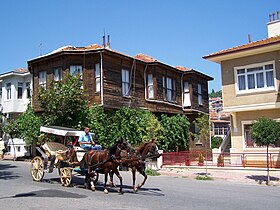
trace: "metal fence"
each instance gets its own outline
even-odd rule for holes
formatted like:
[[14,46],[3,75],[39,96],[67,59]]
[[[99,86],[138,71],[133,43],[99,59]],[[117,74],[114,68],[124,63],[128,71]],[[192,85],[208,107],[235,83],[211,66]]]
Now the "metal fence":
[[[163,153],[162,158],[163,156],[163,161],[162,165],[171,165],[188,166],[207,165],[211,166],[232,167],[267,167],[267,153],[225,153],[227,152],[221,153],[213,153],[209,151],[183,151],[181,152],[173,152]],[[270,168],[280,168],[280,153],[274,152],[270,152],[268,155],[268,163]],[[198,158],[201,153],[204,158],[204,164],[198,164]]]

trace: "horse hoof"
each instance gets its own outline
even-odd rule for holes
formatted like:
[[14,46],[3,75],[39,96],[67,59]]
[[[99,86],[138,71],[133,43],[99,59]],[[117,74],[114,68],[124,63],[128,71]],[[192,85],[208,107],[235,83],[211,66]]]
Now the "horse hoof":
[[118,191],[119,195],[123,195],[124,194],[123,191],[120,190]]
[[108,194],[108,190],[106,188],[104,191],[104,194]]
[[135,194],[138,190],[138,188],[134,188],[133,191]]
[[91,187],[91,190],[94,191],[95,191],[95,187]]

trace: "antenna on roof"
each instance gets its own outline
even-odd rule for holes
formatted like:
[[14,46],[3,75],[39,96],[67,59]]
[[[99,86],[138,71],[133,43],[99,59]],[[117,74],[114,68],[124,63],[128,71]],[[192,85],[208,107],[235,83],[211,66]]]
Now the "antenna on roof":
[[42,56],[42,43],[40,43],[39,46],[39,55]]
[[251,36],[252,35],[248,34],[248,42],[251,43]]

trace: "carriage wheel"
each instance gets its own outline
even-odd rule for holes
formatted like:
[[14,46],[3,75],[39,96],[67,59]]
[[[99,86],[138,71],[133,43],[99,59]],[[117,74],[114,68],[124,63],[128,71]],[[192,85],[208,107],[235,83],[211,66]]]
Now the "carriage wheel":
[[62,184],[62,186],[68,187],[69,186],[70,186],[72,179],[72,173],[71,169],[67,167],[64,167],[60,169],[60,180]]
[[38,182],[42,180],[44,176],[44,164],[42,158],[38,156],[37,156],[33,158],[31,162],[31,168],[30,166],[31,175],[34,181],[38,181]]

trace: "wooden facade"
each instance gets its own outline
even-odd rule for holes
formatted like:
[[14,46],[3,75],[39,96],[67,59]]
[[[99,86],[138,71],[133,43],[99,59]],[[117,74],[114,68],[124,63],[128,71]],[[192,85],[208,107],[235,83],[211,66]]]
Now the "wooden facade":
[[[147,60],[134,56],[128,56],[118,52],[95,45],[82,48],[65,48],[43,56],[28,61],[28,65],[29,69],[33,75],[33,106],[36,111],[41,111],[37,101],[40,84],[39,83],[39,72],[46,71],[46,87],[54,77],[54,69],[58,67],[62,69],[62,77],[68,72],[70,72],[70,65],[77,65],[82,66],[82,73],[83,87],[87,95],[91,105],[96,104],[101,105],[106,109],[117,109],[126,106],[134,108],[141,108],[149,110],[158,115],[163,113],[170,114],[185,114],[189,118],[191,123],[197,117],[199,113],[209,113],[208,98],[208,81],[214,79],[210,77],[194,70],[180,67],[173,67],[154,60]],[[186,81],[188,85],[188,97],[190,97],[190,105],[183,107],[184,93],[184,85]],[[123,77],[123,70],[130,76],[127,82],[128,90],[125,96],[123,94],[123,88],[125,84]],[[98,64],[100,68],[100,91],[96,91],[97,85],[96,73]],[[195,141],[190,141],[189,148],[196,148]],[[199,105],[199,93],[202,100]],[[193,125],[190,130],[194,131]],[[200,91],[198,86],[200,84]]]

